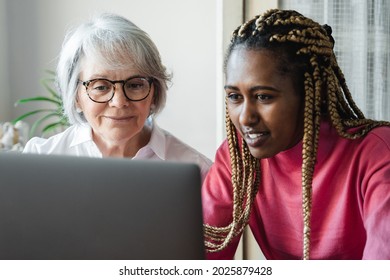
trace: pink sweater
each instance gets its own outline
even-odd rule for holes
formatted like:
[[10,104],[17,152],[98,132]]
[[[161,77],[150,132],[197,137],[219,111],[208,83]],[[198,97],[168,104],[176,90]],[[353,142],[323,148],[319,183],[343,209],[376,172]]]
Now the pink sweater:
[[[324,122],[321,127],[319,147],[313,182],[313,196],[312,207],[310,259],[390,259],[390,127],[375,128],[364,139],[350,140],[339,137],[334,129]],[[261,169],[262,175],[260,187],[251,213],[249,225],[266,259],[302,259],[303,233],[301,175],[302,153],[302,141],[296,146],[273,157],[261,160]],[[215,163],[209,172],[202,189],[204,219],[206,224],[222,226],[226,225],[231,221],[232,205],[231,207],[232,193],[230,157],[226,140],[217,151]],[[208,259],[232,259],[238,244],[238,237],[229,247],[221,252],[208,254]]]

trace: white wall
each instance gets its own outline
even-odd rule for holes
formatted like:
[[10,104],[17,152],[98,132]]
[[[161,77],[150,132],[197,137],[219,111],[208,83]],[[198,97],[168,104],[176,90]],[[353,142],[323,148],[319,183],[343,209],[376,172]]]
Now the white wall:
[[[13,104],[17,99],[36,95],[45,91],[38,82],[45,76],[44,69],[54,69],[65,31],[70,27],[81,22],[98,12],[107,11],[118,13],[130,19],[149,34],[159,49],[164,63],[173,74],[173,83],[168,93],[167,105],[157,120],[161,126],[213,159],[218,143],[216,123],[217,119],[216,104],[223,101],[217,100],[216,89],[217,61],[217,26],[216,9],[218,0],[110,0],[69,0],[65,1],[53,0],[0,0],[0,20],[6,19],[6,31],[0,29],[0,36],[6,33],[7,53],[0,54],[8,57],[8,66],[4,67],[3,58],[0,67],[0,73],[9,73],[10,98],[7,102],[7,92],[0,92],[1,107],[0,122],[13,118],[31,109],[31,104],[12,108]],[[7,108],[13,109],[5,114]]]
[[0,38],[2,38],[0,41],[0,86],[1,84],[0,91],[0,123],[6,121],[10,115],[9,102],[9,90],[7,62],[8,62],[7,57],[7,40],[4,38],[7,38],[6,12],[6,0],[0,0]]

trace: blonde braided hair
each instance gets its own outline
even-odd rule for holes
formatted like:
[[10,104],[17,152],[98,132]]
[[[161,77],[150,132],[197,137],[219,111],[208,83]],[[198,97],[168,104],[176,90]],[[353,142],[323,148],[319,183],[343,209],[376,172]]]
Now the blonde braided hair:
[[[303,259],[310,259],[310,222],[312,202],[312,184],[317,152],[321,119],[328,118],[340,136],[350,139],[354,139],[363,137],[374,128],[380,126],[390,126],[389,122],[366,119],[353,100],[345,81],[344,75],[338,65],[333,50],[334,43],[330,27],[321,25],[295,11],[273,9],[248,21],[240,26],[234,31],[225,61],[225,66],[232,51],[238,46],[242,46],[248,49],[266,49],[283,54],[288,57],[284,67],[290,67],[289,73],[298,72],[304,77],[296,80],[303,80],[304,106],[303,124],[304,128],[303,136],[302,165],[302,205],[304,227],[303,232]],[[216,252],[224,249],[234,238],[240,234],[248,223],[252,204],[257,193],[260,181],[260,161],[251,155],[245,142],[238,143],[237,133],[226,109],[226,129],[232,168],[233,204],[232,222],[228,226],[218,227],[205,224],[205,243],[207,251]],[[353,127],[357,127],[353,132],[348,130]]]

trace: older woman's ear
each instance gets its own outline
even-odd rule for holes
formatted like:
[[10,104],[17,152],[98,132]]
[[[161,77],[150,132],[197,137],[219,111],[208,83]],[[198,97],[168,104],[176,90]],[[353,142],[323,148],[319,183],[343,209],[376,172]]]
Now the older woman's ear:
[[153,100],[150,106],[150,109],[149,116],[154,114],[156,106],[154,103],[154,100]]
[[77,94],[76,97],[75,106],[74,104],[77,113],[79,114],[82,113],[83,110],[82,109],[79,103],[78,96]]

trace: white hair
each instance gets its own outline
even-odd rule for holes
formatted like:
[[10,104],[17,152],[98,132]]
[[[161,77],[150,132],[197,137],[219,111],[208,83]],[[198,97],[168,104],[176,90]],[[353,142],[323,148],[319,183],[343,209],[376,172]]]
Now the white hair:
[[63,101],[64,113],[70,124],[81,123],[86,121],[81,113],[76,112],[76,101],[78,82],[81,69],[81,63],[84,58],[92,59],[111,69],[123,69],[131,65],[137,69],[144,75],[148,77],[152,77],[155,90],[154,93],[154,106],[153,113],[155,114],[161,111],[165,105],[168,85],[166,84],[170,81],[170,77],[161,61],[160,55],[155,45],[147,33],[125,18],[114,14],[104,13],[70,31],[66,34],[58,62],[56,76],[56,82],[58,89]]

